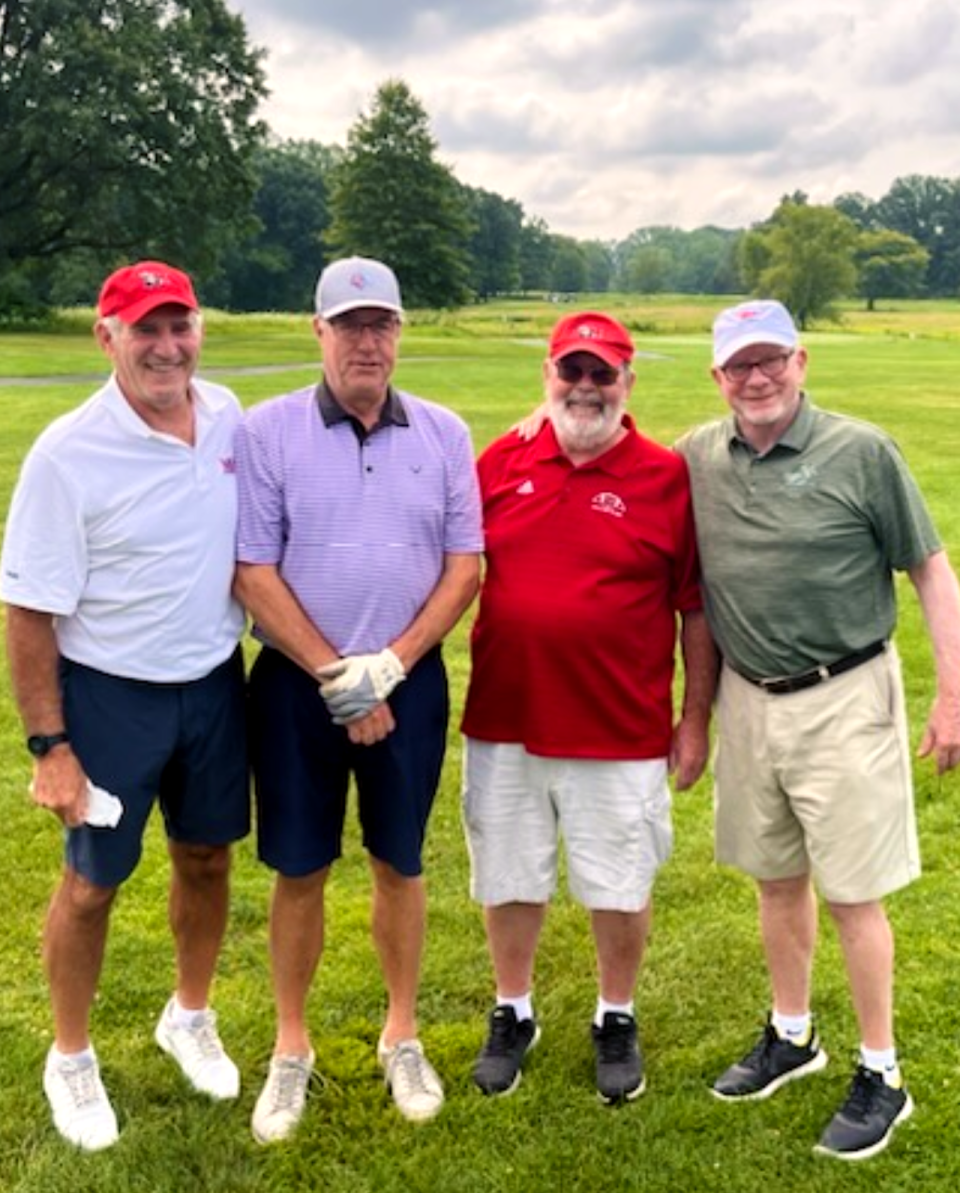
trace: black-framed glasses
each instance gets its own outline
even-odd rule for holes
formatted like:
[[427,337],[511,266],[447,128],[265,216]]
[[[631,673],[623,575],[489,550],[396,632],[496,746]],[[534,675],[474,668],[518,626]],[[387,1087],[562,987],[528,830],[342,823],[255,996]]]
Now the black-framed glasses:
[[376,340],[383,340],[392,337],[399,326],[399,321],[395,315],[385,314],[370,318],[352,314],[346,314],[329,319],[329,323],[336,333],[348,339],[359,340],[365,332],[370,332]]
[[558,375],[565,384],[578,384],[586,374],[595,386],[600,387],[610,386],[616,383],[621,374],[619,369],[606,365],[602,365],[586,368],[567,360],[562,359],[554,364]]
[[743,382],[750,376],[754,369],[758,369],[767,379],[777,379],[785,372],[790,358],[795,354],[792,350],[748,361],[742,361],[720,367],[720,371],[728,380],[736,382]]

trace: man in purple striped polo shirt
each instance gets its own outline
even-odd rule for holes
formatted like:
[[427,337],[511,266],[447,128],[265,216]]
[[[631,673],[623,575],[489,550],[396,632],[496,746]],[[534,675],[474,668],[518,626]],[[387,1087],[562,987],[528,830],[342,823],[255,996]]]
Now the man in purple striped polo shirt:
[[477,594],[482,537],[480,504],[469,429],[449,410],[391,387],[403,314],[397,278],[385,264],[358,256],[328,265],[318,281],[315,329],[324,357],[321,383],[268,401],[248,412],[235,445],[240,507],[236,592],[254,618],[254,633],[263,645],[251,673],[251,747],[257,792],[259,857],[276,872],[271,921],[271,959],[278,1028],[268,1079],[253,1113],[253,1134],[263,1144],[288,1137],[301,1119],[314,1058],[305,1016],[306,999],[324,946],[324,887],[333,862],[339,857],[349,778],[355,777],[364,842],[373,876],[373,934],[389,999],[377,1053],[399,1112],[412,1121],[432,1118],[443,1104],[443,1089],[417,1038],[416,1006],[426,917],[421,849],[443,762],[449,706],[440,644]]

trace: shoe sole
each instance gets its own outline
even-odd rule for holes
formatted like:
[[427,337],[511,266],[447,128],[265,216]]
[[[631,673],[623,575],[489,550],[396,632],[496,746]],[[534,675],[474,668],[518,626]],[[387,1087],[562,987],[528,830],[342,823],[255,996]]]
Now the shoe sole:
[[609,1106],[614,1106],[633,1101],[639,1098],[646,1091],[646,1080],[644,1076],[638,1085],[631,1090],[618,1095],[607,1095],[598,1090],[597,1095],[602,1104]]
[[522,1077],[522,1064],[541,1038],[541,1030],[538,1023],[535,1027],[535,1032],[524,1052],[516,1074],[511,1084],[503,1089],[494,1089],[486,1088],[474,1078],[474,1083],[483,1094],[488,1097],[505,1097],[515,1092],[521,1083]]
[[884,1150],[889,1145],[896,1127],[910,1118],[914,1109],[914,1103],[908,1092],[906,1101],[898,1114],[891,1123],[887,1131],[881,1139],[868,1147],[854,1151],[843,1151],[831,1149],[820,1144],[815,1145],[812,1150],[814,1154],[849,1162],[854,1162],[871,1158]]
[[735,1102],[758,1101],[768,1098],[789,1082],[812,1074],[825,1068],[828,1062],[828,1055],[821,1049],[811,1060],[783,1074],[761,1089],[740,1093],[726,1093],[717,1089],[715,1085],[710,1089],[713,1096],[724,1102]]

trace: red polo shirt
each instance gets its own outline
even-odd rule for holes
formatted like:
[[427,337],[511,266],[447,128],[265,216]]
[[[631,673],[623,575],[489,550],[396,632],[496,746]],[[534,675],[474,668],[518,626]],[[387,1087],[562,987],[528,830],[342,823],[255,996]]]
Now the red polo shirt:
[[678,614],[701,609],[696,550],[686,463],[677,454],[641,436],[628,416],[629,435],[596,460],[575,468],[560,449],[550,423],[529,443],[512,433],[494,442],[478,460],[484,512],[486,572],[471,640],[472,669],[462,726],[464,734],[485,741],[522,743],[531,753],[548,756],[622,760],[666,757],[672,734],[672,686]]

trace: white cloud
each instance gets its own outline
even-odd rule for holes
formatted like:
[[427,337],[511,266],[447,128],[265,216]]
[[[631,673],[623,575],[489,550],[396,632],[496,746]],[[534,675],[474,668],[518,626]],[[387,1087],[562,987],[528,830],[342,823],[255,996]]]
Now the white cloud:
[[960,81],[955,66],[960,48],[960,13],[954,0],[921,0],[916,6],[890,0],[806,0],[802,6],[768,6],[753,0],[561,0],[426,0],[226,0],[246,21],[252,43],[268,48],[267,68],[272,95],[262,114],[277,135],[342,144],[359,113],[368,109],[378,86],[389,77],[403,77],[429,114],[441,157],[462,181],[519,200],[528,216],[540,216],[555,233],[617,240],[643,224],[744,226],[766,217],[783,194],[800,190],[822,203],[854,189],[879,199],[895,179],[912,173],[960,177]]

